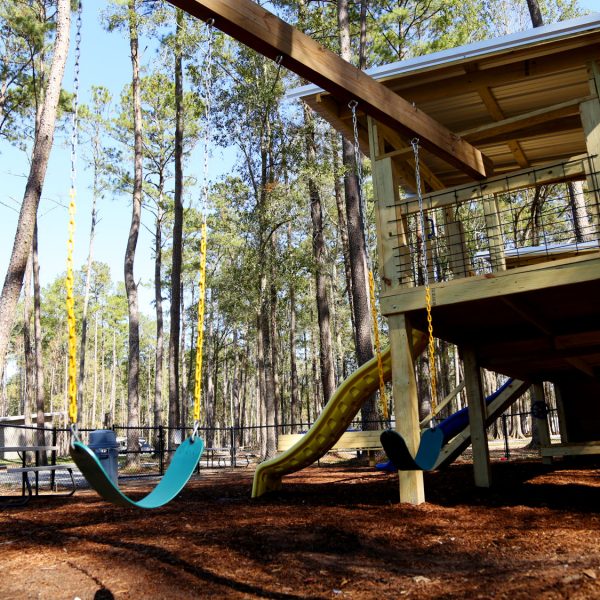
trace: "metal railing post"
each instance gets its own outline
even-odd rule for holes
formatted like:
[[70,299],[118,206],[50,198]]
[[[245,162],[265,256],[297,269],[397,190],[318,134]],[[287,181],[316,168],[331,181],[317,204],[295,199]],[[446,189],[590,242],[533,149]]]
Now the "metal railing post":
[[230,433],[230,464],[232,467],[236,467],[236,454],[235,439],[234,428],[232,425],[229,429]]
[[164,429],[162,425],[159,425],[158,430],[158,441],[159,469],[160,475],[163,476],[164,474]]
[[508,439],[508,435],[507,418],[506,414],[502,414],[502,425],[504,441],[505,452],[505,456],[506,460],[510,460],[510,452]]

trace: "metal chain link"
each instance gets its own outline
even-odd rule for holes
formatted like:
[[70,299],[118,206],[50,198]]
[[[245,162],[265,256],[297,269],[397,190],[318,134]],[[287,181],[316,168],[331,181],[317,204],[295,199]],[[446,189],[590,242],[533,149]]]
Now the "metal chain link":
[[79,88],[81,45],[82,13],[82,2],[79,2],[77,11],[75,40],[74,57],[74,72],[73,87],[74,85],[73,100],[72,126],[70,143],[71,149],[71,188],[76,189],[77,164],[78,130],[79,104]]
[[411,142],[415,159],[415,173],[417,192],[419,210],[421,233],[421,260],[423,271],[424,285],[429,287],[428,261],[426,244],[425,223],[423,202],[422,195],[422,188],[420,172],[419,155],[419,138],[412,138]]
[[69,217],[67,251],[66,298],[68,337],[68,385],[69,417],[71,421],[73,434],[72,441],[77,438],[77,423],[78,417],[77,394],[77,369],[76,358],[77,352],[76,323],[74,307],[74,284],[73,261],[75,226],[78,132],[80,56],[81,52],[82,4],[79,1],[77,12],[74,59],[74,76],[73,109],[71,139],[71,186],[69,194]]
[[208,148],[211,137],[212,91],[212,72],[214,29],[213,30],[214,20],[207,21],[207,48],[202,67],[202,75],[201,80],[204,99],[204,106],[205,124],[203,138],[203,181],[200,208],[202,215],[200,250],[200,269],[199,292],[197,324],[197,333],[194,397],[193,412],[194,428],[192,434],[192,438],[196,437],[199,428],[201,403],[203,343],[206,287],[207,228],[208,192],[209,188],[208,179],[209,175],[208,164],[209,153]]
[[372,271],[372,264],[369,251],[369,244],[370,240],[366,209],[363,191],[364,185],[364,179],[362,165],[362,161],[360,155],[360,149],[358,131],[357,109],[358,103],[356,100],[352,100],[348,105],[351,110],[352,115],[353,133],[354,138],[353,142],[356,170],[356,174],[358,182],[358,188],[359,208],[361,219],[361,224],[363,228],[363,232],[367,261],[368,270]]
[[205,124],[203,136],[203,181],[201,201],[201,209],[204,223],[206,220],[206,214],[208,207],[208,177],[209,173],[208,166],[209,153],[208,148],[211,137],[212,93],[212,74],[214,31],[214,20],[210,19],[207,23],[207,48],[201,70],[201,83],[203,92]]

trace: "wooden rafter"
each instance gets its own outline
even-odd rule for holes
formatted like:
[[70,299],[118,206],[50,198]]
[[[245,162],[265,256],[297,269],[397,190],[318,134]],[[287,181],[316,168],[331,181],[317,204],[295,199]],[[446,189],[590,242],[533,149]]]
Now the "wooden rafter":
[[[491,90],[487,87],[480,87],[478,92],[483,102],[491,116],[497,121],[503,121],[505,116]],[[518,164],[522,168],[528,167],[530,163],[524,153],[519,142],[515,140],[508,140],[506,143]]]
[[578,98],[547,107],[508,118],[461,132],[461,136],[473,142],[478,141],[488,142],[489,140],[500,139],[504,136],[521,132],[526,131],[536,126],[543,125],[561,118],[574,115],[579,115],[579,106],[581,102],[594,98],[591,96]]
[[491,161],[485,158],[480,151],[410,103],[295,28],[280,19],[251,0],[168,0],[171,4],[204,21],[213,20],[216,27],[251,48],[272,59],[283,56],[282,65],[346,102],[356,100],[363,112],[407,136],[419,138],[421,145],[439,157],[475,179],[485,179],[491,172]]

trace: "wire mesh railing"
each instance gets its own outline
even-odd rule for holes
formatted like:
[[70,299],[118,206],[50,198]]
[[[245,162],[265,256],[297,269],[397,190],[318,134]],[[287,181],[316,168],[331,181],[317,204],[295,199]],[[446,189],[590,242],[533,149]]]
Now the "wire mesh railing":
[[[429,281],[441,281],[492,272],[600,251],[599,191],[596,185],[600,174],[591,171],[592,161],[585,157],[544,169],[533,169],[528,173],[509,174],[490,183],[475,184],[449,192],[434,193],[423,197],[424,219],[420,218],[419,205],[411,198],[399,202],[399,244],[396,248],[398,280],[409,285],[422,285],[424,280],[423,265],[427,264]],[[427,261],[423,256],[423,236],[426,240]]]

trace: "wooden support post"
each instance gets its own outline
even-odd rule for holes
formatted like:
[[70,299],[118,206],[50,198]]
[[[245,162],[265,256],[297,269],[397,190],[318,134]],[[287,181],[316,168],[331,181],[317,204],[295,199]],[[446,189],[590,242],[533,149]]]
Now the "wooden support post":
[[379,137],[377,123],[369,117],[369,136],[373,174],[373,182],[375,201],[375,208],[380,271],[384,291],[390,288],[409,285],[412,281],[412,272],[410,252],[405,229],[405,222],[397,205],[399,197],[399,184],[393,166],[391,158],[377,159],[378,151],[382,142]]
[[554,383],[554,387],[557,409],[557,413],[559,425],[559,429],[561,444],[568,444],[570,440],[566,415],[562,390],[560,385]]
[[486,233],[488,240],[491,266],[493,272],[503,271],[506,270],[506,263],[503,238],[498,206],[498,200],[496,195],[483,198],[483,204],[486,226]]
[[487,488],[491,486],[491,474],[486,426],[486,407],[482,387],[480,366],[475,352],[472,348],[464,347],[462,353],[467,398],[469,410],[469,417],[472,446],[475,486]]
[[[536,423],[540,445],[542,449],[550,447],[551,441],[547,415],[542,416],[535,411],[534,406],[537,402],[546,405],[544,388],[542,383],[536,383],[531,388],[532,418],[532,422]],[[543,464],[552,464],[552,457],[542,455],[542,460]]]
[[[404,314],[397,314],[389,317],[389,324],[391,348],[393,394],[394,400],[396,430],[404,439],[410,452],[415,456],[420,442],[420,432],[418,408],[418,396],[412,348],[412,333],[409,321]],[[425,497],[422,471],[399,471],[400,502],[414,504],[419,504],[425,502]]]
[[597,96],[600,86],[600,68],[595,60],[588,64],[590,91],[597,97],[580,103],[580,109],[581,119],[586,141],[586,145],[590,163],[586,164],[588,193],[593,200],[590,204],[595,230],[596,239],[599,239],[600,227],[599,217],[600,191],[600,100]]

